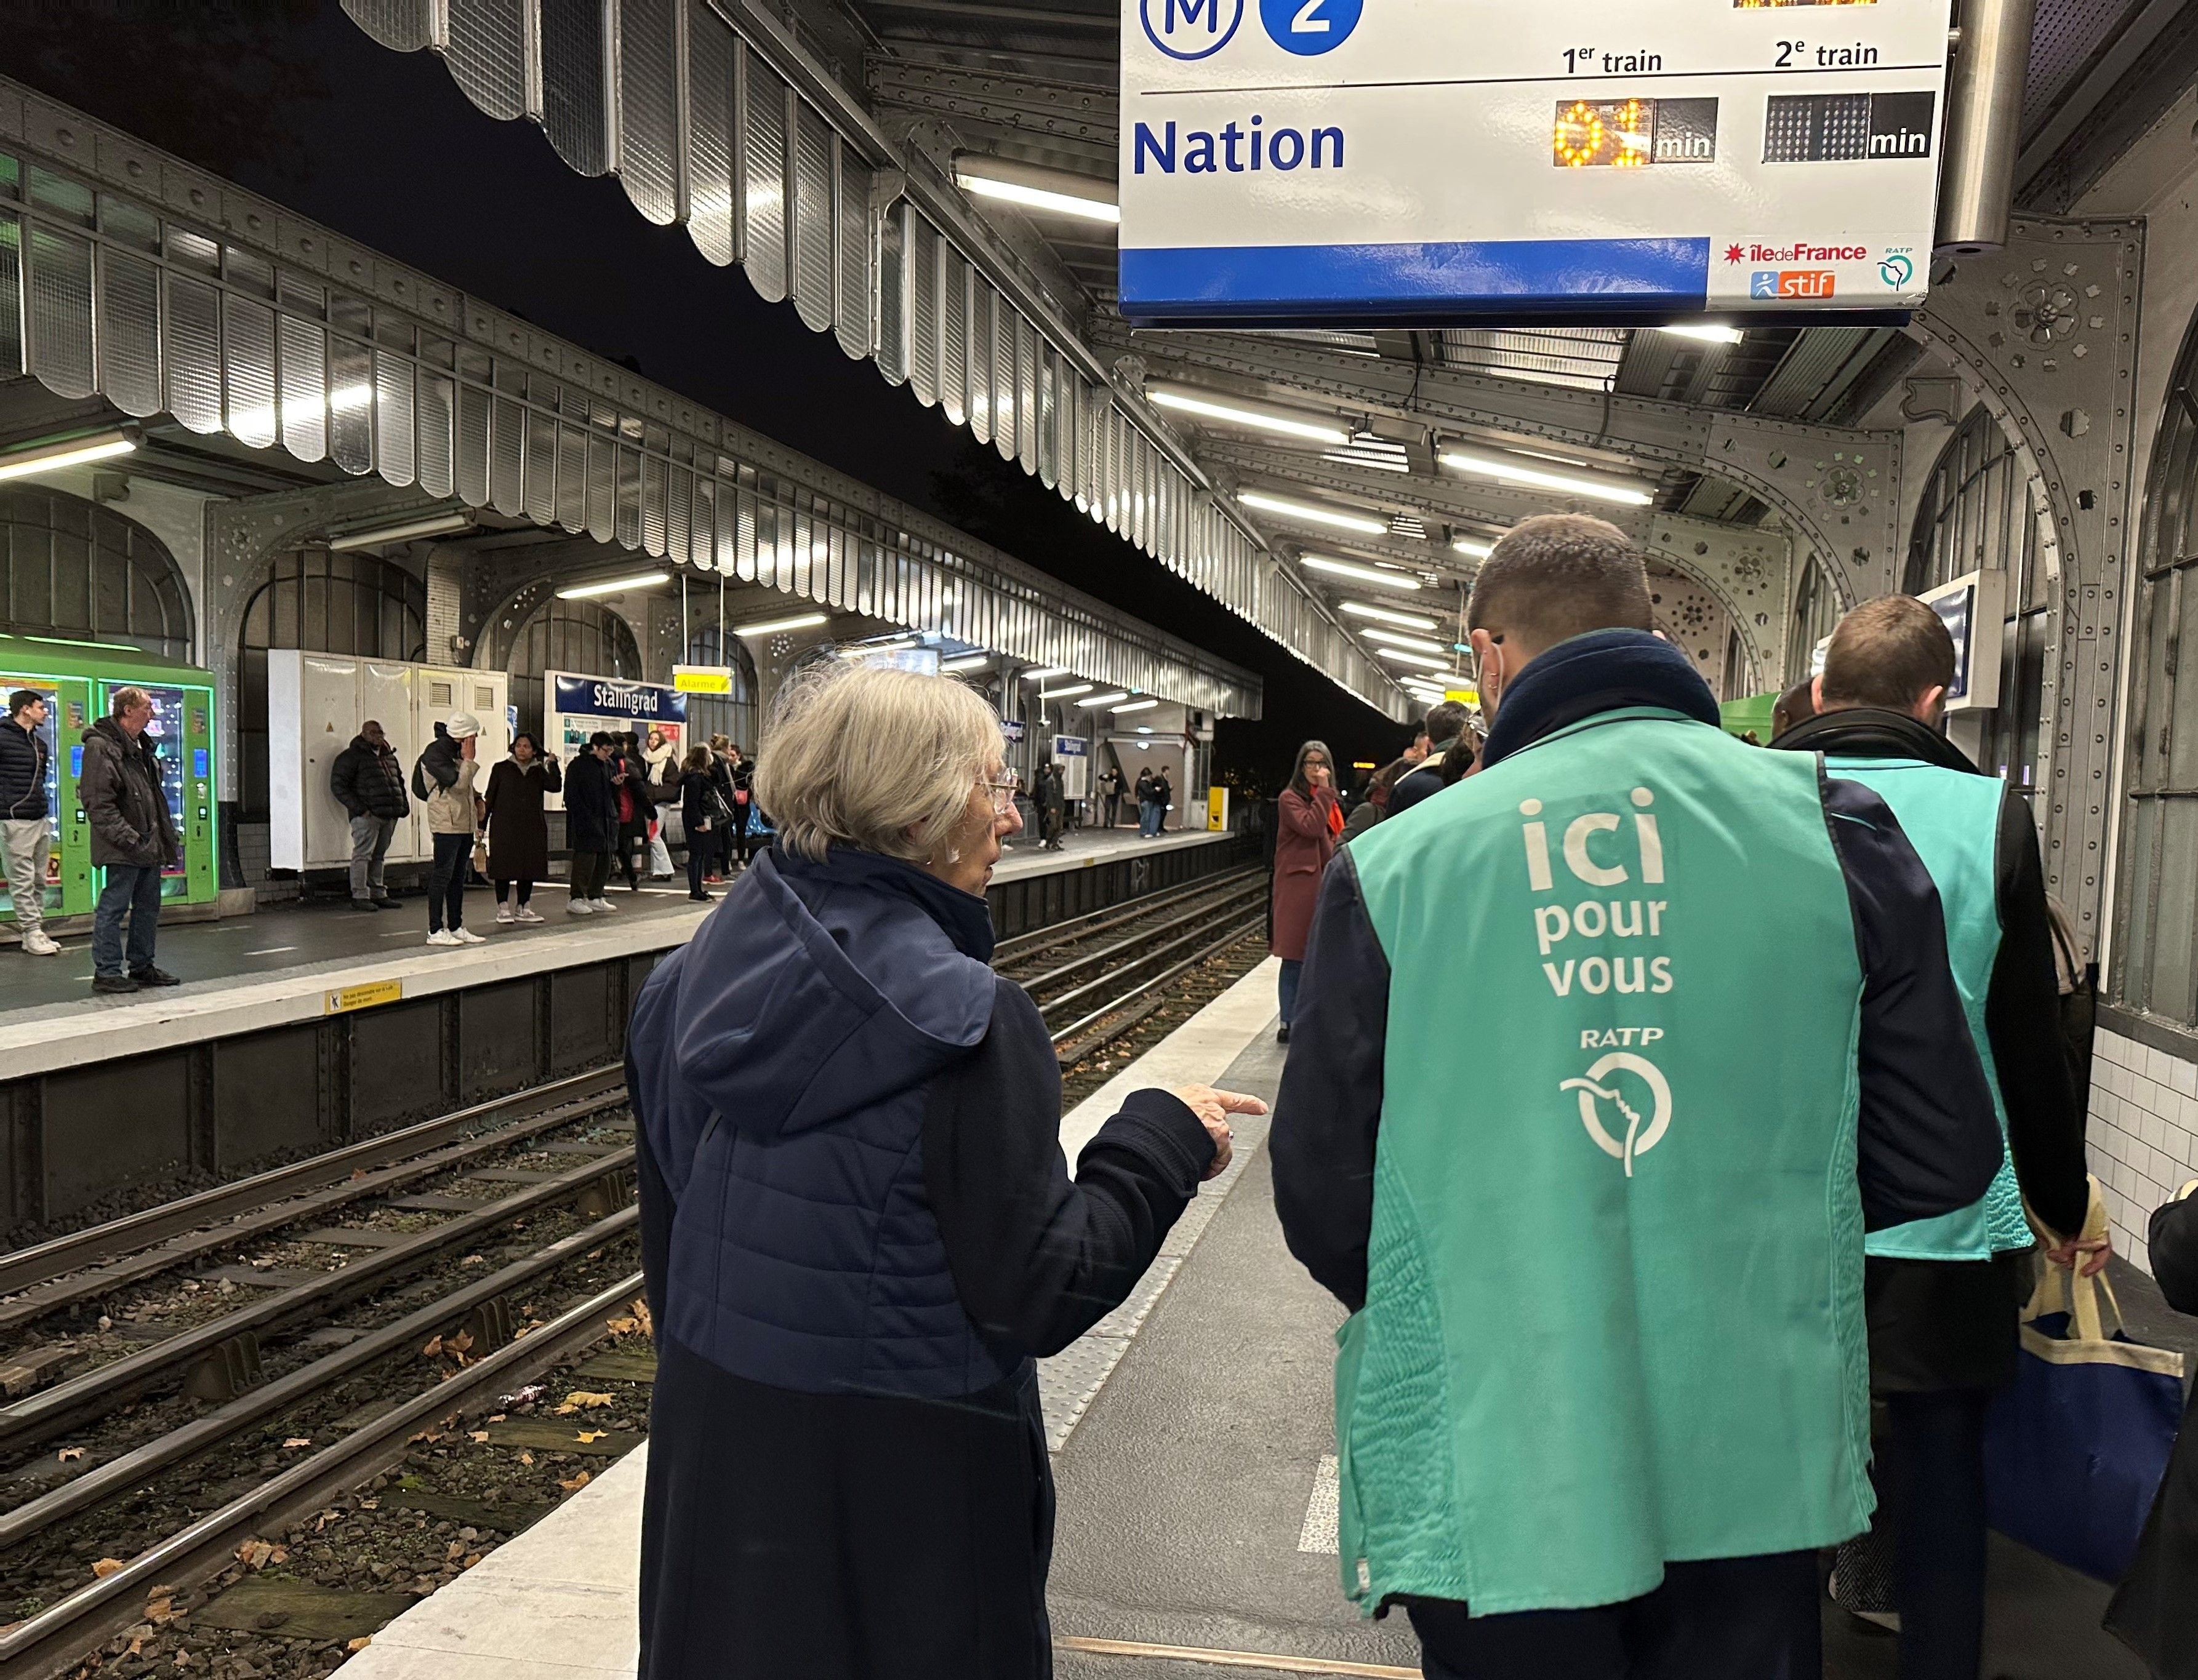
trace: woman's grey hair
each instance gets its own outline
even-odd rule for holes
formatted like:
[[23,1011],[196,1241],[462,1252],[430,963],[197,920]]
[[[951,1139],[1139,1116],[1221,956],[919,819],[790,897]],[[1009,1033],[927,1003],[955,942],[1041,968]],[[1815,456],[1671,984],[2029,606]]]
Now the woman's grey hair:
[[795,677],[782,692],[765,727],[753,788],[754,799],[776,825],[781,846],[817,861],[835,844],[922,863],[939,852],[965,819],[974,788],[1002,755],[1000,718],[977,693],[954,678],[837,660]]

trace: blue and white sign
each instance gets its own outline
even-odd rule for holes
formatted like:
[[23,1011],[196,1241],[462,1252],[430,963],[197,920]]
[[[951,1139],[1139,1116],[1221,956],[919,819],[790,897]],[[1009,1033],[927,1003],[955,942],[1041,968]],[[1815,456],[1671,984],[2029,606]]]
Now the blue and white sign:
[[1003,719],[1002,729],[1003,740],[1007,744],[1019,745],[1025,740],[1026,726],[1021,720]]
[[1947,55],[1945,8],[1937,0],[1815,4],[1791,0],[1643,0],[1634,8],[1449,0],[1124,0],[1119,198],[1121,308],[1138,322],[1261,320],[1280,324],[1474,317],[1667,320],[1689,311],[1904,311],[1924,301],[1933,224]]
[[654,724],[662,721],[684,722],[686,715],[686,696],[669,686],[600,677],[550,673],[551,699],[549,710],[560,714],[596,719]]
[[1056,759],[1084,758],[1089,754],[1089,738],[1057,735],[1053,738],[1053,750]]

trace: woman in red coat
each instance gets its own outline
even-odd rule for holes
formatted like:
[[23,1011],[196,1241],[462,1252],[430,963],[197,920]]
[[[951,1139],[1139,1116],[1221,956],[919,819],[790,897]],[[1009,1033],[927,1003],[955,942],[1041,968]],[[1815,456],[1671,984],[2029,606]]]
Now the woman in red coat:
[[1291,780],[1280,796],[1273,878],[1271,954],[1282,959],[1279,982],[1280,1042],[1288,1043],[1302,962],[1322,878],[1344,823],[1334,790],[1332,758],[1323,742],[1310,740],[1300,747]]

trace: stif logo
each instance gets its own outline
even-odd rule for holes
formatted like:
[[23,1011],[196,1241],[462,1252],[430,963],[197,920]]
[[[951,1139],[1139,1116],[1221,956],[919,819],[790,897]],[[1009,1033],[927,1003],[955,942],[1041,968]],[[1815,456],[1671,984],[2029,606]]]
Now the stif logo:
[[[1639,1055],[1621,1051],[1603,1055],[1590,1066],[1585,1077],[1562,1080],[1559,1090],[1577,1091],[1579,1118],[1591,1139],[1608,1155],[1622,1160],[1626,1177],[1633,1177],[1635,1159],[1655,1147],[1666,1132],[1672,1116],[1672,1096],[1666,1078],[1655,1065]],[[1612,1075],[1627,1073],[1646,1087],[1646,1102],[1649,1110],[1645,1120],[1639,1106],[1643,1099],[1637,1090],[1630,1100],[1625,1086]],[[1604,1124],[1600,1105],[1607,1102],[1614,1107],[1623,1136],[1615,1136]]]
[[1212,55],[1229,43],[1242,20],[1245,0],[1140,0],[1140,20],[1144,33],[1156,49],[1177,60],[1195,61]]

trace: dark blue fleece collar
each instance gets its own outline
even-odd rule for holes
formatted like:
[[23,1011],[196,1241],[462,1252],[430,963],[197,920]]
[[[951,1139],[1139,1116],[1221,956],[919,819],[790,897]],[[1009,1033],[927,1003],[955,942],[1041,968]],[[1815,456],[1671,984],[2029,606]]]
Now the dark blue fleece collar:
[[979,962],[990,962],[996,939],[986,900],[951,886],[910,863],[846,846],[832,846],[822,863],[788,851],[774,847],[766,855],[783,875],[855,886],[906,900],[927,913],[941,927],[958,951]]
[[1719,709],[1707,685],[1683,653],[1649,632],[1610,629],[1570,638],[1539,655],[1502,692],[1496,718],[1480,756],[1485,768],[1558,730],[1602,712],[1638,706],[1674,710],[1712,726],[1721,723]]

